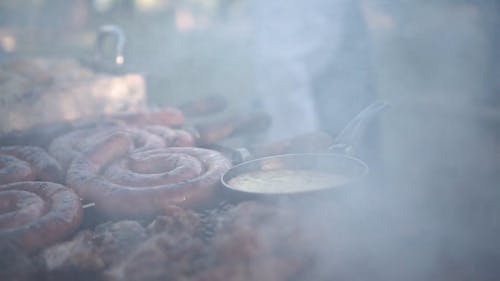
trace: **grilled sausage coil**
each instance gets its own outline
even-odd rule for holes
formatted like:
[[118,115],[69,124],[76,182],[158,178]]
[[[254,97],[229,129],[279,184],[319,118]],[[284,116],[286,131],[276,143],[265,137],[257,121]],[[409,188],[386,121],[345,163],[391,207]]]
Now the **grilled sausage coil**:
[[46,182],[19,182],[0,186],[0,240],[9,240],[17,244],[21,247],[28,251],[34,251],[54,243],[64,238],[79,227],[82,217],[82,209],[79,197],[75,192],[64,186],[56,183]]
[[131,149],[136,150],[142,150],[166,147],[169,146],[194,146],[195,140],[191,134],[185,131],[161,126],[146,126],[142,128],[127,126],[112,126],[110,127],[103,127],[98,129],[92,128],[77,130],[73,131],[54,139],[49,148],[49,153],[57,159],[66,170],[68,168],[72,160],[97,143],[108,136],[117,133],[127,136],[131,141]]
[[57,161],[41,148],[32,146],[7,146],[5,147],[0,147],[0,184],[5,184],[23,181],[32,181],[39,180],[43,181],[60,182],[62,178],[62,171],[60,166]]
[[211,198],[222,174],[230,168],[230,161],[217,151],[193,147],[175,147],[138,151],[131,150],[131,141],[125,134],[117,133],[112,135],[73,161],[68,171],[67,178],[67,184],[78,192],[84,199],[95,203],[97,209],[109,215],[124,217],[131,217],[146,216],[161,212],[167,205],[176,205],[186,207],[194,207],[205,202]]

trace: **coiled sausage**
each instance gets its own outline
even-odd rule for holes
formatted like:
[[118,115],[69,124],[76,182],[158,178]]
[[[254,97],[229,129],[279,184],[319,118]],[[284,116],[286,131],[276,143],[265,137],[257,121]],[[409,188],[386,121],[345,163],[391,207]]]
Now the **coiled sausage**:
[[175,147],[138,151],[131,150],[131,141],[125,134],[115,133],[73,161],[68,171],[67,178],[67,185],[75,189],[84,199],[95,203],[97,209],[111,215],[126,217],[146,216],[161,212],[166,206],[173,205],[189,207],[194,207],[205,202],[211,198],[222,174],[230,168],[230,161],[217,151],[193,147]]
[[64,186],[56,183],[46,182],[18,182],[0,186],[0,239],[4,239],[12,241],[28,251],[34,251],[59,241],[78,228],[82,218],[82,209],[79,197],[75,192]]
[[195,141],[194,137],[189,133],[185,131],[161,126],[147,126],[142,128],[129,126],[110,126],[112,127],[90,128],[77,130],[73,131],[54,139],[49,148],[49,153],[60,162],[64,169],[67,169],[72,160],[97,143],[108,136],[117,133],[123,134],[129,138],[132,150],[142,150],[166,147],[169,146],[190,146],[194,145]]
[[8,146],[4,147],[0,147],[0,184],[5,184],[23,181],[33,181],[38,180],[56,182],[61,182],[62,178],[62,170],[57,161],[41,148],[32,146]]

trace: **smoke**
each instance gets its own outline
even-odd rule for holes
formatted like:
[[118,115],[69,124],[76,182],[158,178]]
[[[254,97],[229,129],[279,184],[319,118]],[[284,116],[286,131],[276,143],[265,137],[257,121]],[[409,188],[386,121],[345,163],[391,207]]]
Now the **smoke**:
[[373,169],[363,186],[349,190],[347,195],[322,198],[321,203],[303,206],[303,214],[297,222],[304,224],[304,229],[321,232],[323,236],[312,245],[318,255],[317,274],[309,280],[441,280],[493,280],[499,273],[491,264],[499,260],[500,248],[494,239],[500,227],[494,218],[498,211],[498,151],[498,115],[496,109],[484,101],[492,97],[491,82],[485,79],[495,57],[492,51],[492,37],[485,19],[485,3],[415,3],[409,1],[393,4],[363,1],[365,15],[371,11],[371,21],[366,25],[353,1],[294,1],[266,3],[254,1],[257,6],[253,11],[258,23],[255,27],[257,69],[256,82],[265,108],[275,115],[271,138],[285,138],[295,134],[320,128],[335,133],[357,112],[374,99],[387,100],[392,106],[368,135],[357,155],[368,162]]
[[[500,225],[498,221],[500,194],[499,66],[498,43],[499,3],[495,0],[467,1],[307,0],[251,0],[227,1],[219,0],[202,6],[200,1],[167,1],[141,18],[140,12],[121,11],[131,5],[118,5],[92,22],[87,27],[112,19],[124,24],[128,40],[126,61],[128,70],[147,74],[149,100],[156,105],[176,104],[177,100],[217,93],[227,96],[230,101],[247,109],[257,107],[272,114],[273,124],[265,141],[287,138],[305,132],[323,130],[335,135],[363,108],[375,100],[386,100],[392,107],[372,123],[360,146],[355,148],[355,155],[367,163],[372,171],[363,184],[300,206],[301,213],[294,222],[307,234],[316,234],[308,246],[316,256],[313,273],[304,280],[494,280],[499,277],[500,245],[497,241]],[[40,17],[62,29],[72,25],[48,11],[55,7],[47,3],[43,13],[26,7],[25,16],[17,16],[5,8],[3,22],[15,23],[26,17],[26,25]],[[57,28],[57,40],[42,40],[37,46],[48,54],[61,51],[51,49],[60,36]],[[20,54],[34,48],[20,37],[15,47]],[[8,37],[0,34],[0,43],[7,54]],[[159,1],[111,1],[118,3],[163,2]],[[266,239],[265,230],[259,239]],[[74,41],[63,44],[74,46]]]

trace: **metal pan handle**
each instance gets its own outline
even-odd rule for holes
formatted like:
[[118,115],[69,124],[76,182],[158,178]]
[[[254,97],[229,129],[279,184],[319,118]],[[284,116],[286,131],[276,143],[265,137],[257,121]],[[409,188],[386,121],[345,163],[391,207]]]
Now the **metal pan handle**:
[[371,104],[365,108],[350,121],[333,140],[327,133],[321,131],[300,135],[287,140],[275,143],[236,149],[215,144],[211,145],[211,148],[221,151],[226,155],[236,164],[258,158],[269,156],[293,153],[300,153],[307,152],[311,153],[318,152],[327,152],[348,155],[352,154],[353,148],[361,138],[366,128],[376,115],[388,107],[388,103],[378,101]]
[[385,102],[381,101],[376,101],[366,107],[360,112],[341,130],[339,134],[335,137],[334,142],[328,149],[328,151],[336,153],[348,154],[352,154],[354,148],[360,140],[365,132],[367,127],[377,114],[388,108],[389,104]]

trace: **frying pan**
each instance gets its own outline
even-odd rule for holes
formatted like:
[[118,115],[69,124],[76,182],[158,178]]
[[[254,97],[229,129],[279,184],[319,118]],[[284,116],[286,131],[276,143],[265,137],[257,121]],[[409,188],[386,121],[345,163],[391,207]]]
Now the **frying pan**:
[[[238,154],[244,161],[234,166],[221,177],[221,182],[224,188],[225,194],[234,198],[257,197],[278,197],[283,195],[290,196],[310,194],[314,194],[339,190],[354,184],[368,174],[369,169],[365,162],[351,155],[353,148],[359,140],[366,127],[375,115],[387,107],[385,102],[378,101],[371,104],[364,109],[350,121],[334,140],[332,144],[327,147],[326,152],[298,153],[292,153],[255,158],[251,154],[248,149],[240,149],[233,152],[233,154]],[[231,180],[239,176],[253,174],[260,171],[275,171],[278,170],[289,170],[293,171],[302,170],[338,175],[346,179],[342,183],[320,188],[304,184],[301,188],[272,190],[268,190],[264,187],[252,188],[244,187],[231,184]],[[293,143],[293,141],[287,143]]]

